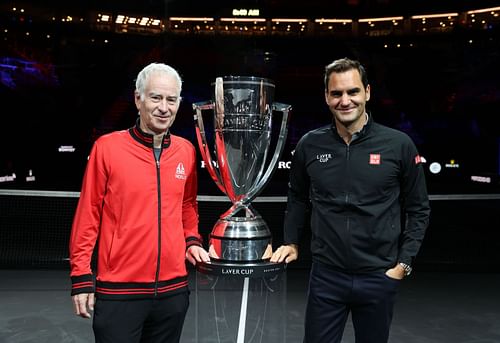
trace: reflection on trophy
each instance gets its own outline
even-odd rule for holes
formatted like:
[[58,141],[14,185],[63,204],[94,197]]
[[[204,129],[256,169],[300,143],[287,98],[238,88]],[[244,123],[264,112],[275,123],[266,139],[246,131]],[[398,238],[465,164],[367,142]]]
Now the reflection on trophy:
[[[272,242],[271,231],[266,223],[251,205],[251,201],[260,193],[268,182],[276,166],[283,149],[287,134],[288,116],[291,106],[273,102],[275,86],[271,80],[263,78],[244,76],[217,77],[214,86],[214,94],[213,101],[194,103],[196,132],[202,157],[212,178],[222,192],[226,194],[233,204],[218,220],[210,235],[209,250],[212,262],[218,263],[247,264],[266,263],[272,253]],[[214,110],[214,136],[213,143],[216,157],[213,158],[204,127],[202,114],[203,110]],[[274,155],[267,157],[271,144],[272,117],[275,110],[283,113],[280,132],[277,140]]]

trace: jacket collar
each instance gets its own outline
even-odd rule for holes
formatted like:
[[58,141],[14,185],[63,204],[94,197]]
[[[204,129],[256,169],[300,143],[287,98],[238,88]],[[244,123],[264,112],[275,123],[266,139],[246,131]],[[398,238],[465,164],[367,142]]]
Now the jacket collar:
[[[140,118],[138,118],[134,127],[130,128],[129,132],[133,139],[141,144],[150,148],[153,148],[153,135],[152,135],[141,130],[140,125]],[[162,149],[169,148],[171,141],[170,131],[167,132],[163,137]]]
[[[351,142],[356,139],[358,139],[366,135],[366,134],[370,129],[372,125],[373,121],[372,114],[367,111],[366,113],[367,117],[367,121],[360,131],[356,132],[353,136],[353,138]],[[337,129],[336,130],[335,120],[332,121],[331,129],[334,134],[335,135],[341,140],[343,141],[342,137],[339,135]]]

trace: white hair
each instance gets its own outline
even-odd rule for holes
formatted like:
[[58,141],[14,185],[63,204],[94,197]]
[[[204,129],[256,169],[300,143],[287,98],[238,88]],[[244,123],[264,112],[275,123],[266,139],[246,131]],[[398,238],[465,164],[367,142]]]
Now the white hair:
[[140,96],[143,101],[145,97],[145,90],[146,84],[149,78],[153,74],[158,73],[162,73],[173,76],[177,80],[179,88],[179,95],[182,88],[182,80],[178,73],[175,69],[170,66],[163,63],[151,63],[142,69],[139,73],[136,80],[136,91]]

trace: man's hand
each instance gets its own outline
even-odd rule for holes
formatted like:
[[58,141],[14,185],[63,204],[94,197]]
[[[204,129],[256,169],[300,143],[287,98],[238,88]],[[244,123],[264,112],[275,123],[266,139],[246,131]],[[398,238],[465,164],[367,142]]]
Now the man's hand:
[[73,306],[75,314],[84,318],[91,318],[90,311],[94,311],[95,298],[94,293],[83,293],[72,296]]
[[291,262],[297,259],[298,257],[298,246],[295,244],[291,244],[287,245],[283,245],[278,248],[273,254],[270,260],[271,262],[280,263],[284,261],[287,263]]
[[201,247],[196,245],[192,245],[187,249],[186,254],[186,258],[191,264],[196,265],[197,262],[208,262],[211,260],[207,251]]
[[401,280],[403,279],[405,275],[405,271],[402,266],[398,264],[397,263],[395,267],[392,268],[387,270],[385,274],[389,277],[397,280]]

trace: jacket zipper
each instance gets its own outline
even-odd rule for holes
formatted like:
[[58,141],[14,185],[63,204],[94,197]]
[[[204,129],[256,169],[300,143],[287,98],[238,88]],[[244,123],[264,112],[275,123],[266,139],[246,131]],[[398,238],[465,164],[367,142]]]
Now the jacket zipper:
[[[351,250],[349,250],[348,264],[349,264],[348,268],[351,269],[352,267],[352,245],[350,227],[350,220],[349,215],[346,219],[346,230],[348,233],[349,245],[351,246]],[[346,149],[346,156],[347,164],[348,168],[350,168],[350,144],[347,144]],[[350,201],[349,196],[349,188],[348,188],[346,189],[345,200],[345,206],[348,206]],[[349,187],[350,187],[350,182],[348,182]],[[348,176],[349,174],[349,169],[347,174]]]
[[[157,179],[158,211],[158,246],[157,267],[155,277],[155,281],[154,294],[155,298],[158,294],[158,286],[160,269],[161,257],[161,199],[160,166],[160,160],[155,157],[157,175]],[[161,150],[160,155],[161,157]]]

